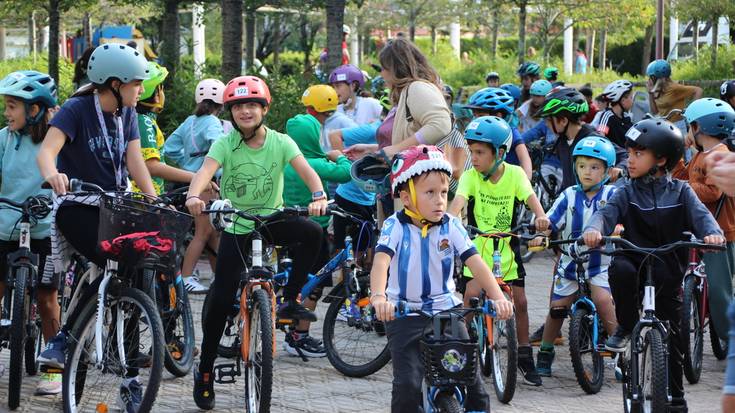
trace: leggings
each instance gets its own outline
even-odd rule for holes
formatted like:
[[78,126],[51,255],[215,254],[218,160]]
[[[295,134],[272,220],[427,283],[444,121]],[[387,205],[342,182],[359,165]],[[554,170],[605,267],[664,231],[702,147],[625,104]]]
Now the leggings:
[[[241,274],[245,267],[243,260],[249,250],[250,234],[235,235],[224,231],[220,242],[213,286],[213,297],[206,319],[202,320],[204,333],[202,343],[201,358],[199,372],[211,372],[216,358],[216,351],[223,332],[227,316],[230,311],[241,280]],[[285,300],[295,300],[307,279],[308,272],[319,255],[322,244],[322,228],[314,221],[304,218],[289,217],[285,219],[267,223],[260,232],[266,242],[289,247],[293,261],[293,269],[282,294]]]

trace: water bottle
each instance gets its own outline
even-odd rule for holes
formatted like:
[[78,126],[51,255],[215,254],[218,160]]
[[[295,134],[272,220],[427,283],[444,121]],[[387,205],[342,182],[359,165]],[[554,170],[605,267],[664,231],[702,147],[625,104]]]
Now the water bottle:
[[502,272],[501,259],[501,254],[499,250],[495,250],[492,255],[492,259],[493,263],[492,272],[495,278],[502,278],[503,276]]

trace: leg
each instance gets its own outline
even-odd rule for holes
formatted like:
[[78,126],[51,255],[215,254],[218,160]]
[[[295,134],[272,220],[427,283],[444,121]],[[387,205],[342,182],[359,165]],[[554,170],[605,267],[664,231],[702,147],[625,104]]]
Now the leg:
[[669,361],[669,387],[672,398],[683,399],[684,395],[683,378],[683,350],[680,335],[680,327],[682,303],[681,298],[681,286],[683,278],[683,273],[664,265],[658,263],[654,267],[654,272],[657,276],[656,283],[656,315],[660,320],[669,320],[669,335],[668,339]]
[[40,288],[36,291],[37,295],[37,302],[42,323],[42,331],[44,339],[47,342],[53,337],[55,336],[59,329],[59,322],[60,307],[57,300],[58,293],[56,289]]
[[519,347],[525,346],[529,346],[529,327],[528,308],[528,304],[525,292],[525,286],[520,286],[514,282],[513,287],[513,300],[515,308],[515,314]]
[[604,287],[592,284],[591,287],[591,291],[592,299],[597,309],[597,311],[603,323],[603,325],[608,335],[612,335],[617,327],[617,321],[615,315],[615,306],[610,291]]
[[421,413],[422,399],[422,382],[424,374],[424,370],[419,347],[419,342],[427,319],[424,315],[400,318],[386,323],[386,330],[389,348],[393,362],[393,374],[391,408],[392,413]]
[[617,256],[613,259],[609,267],[609,282],[613,299],[615,303],[615,315],[620,327],[627,333],[631,331],[639,319],[638,309],[641,301],[640,296],[638,267],[637,263],[626,257]]
[[214,272],[216,265],[216,256],[214,252],[219,251],[220,239],[220,234],[216,231],[212,231],[208,240],[207,243],[212,252],[207,254],[207,258],[209,262],[211,270]]
[[574,295],[564,297],[554,296],[550,304],[550,312],[547,316],[542,341],[542,345],[549,343],[553,348],[553,343],[562,327],[564,322],[565,315],[562,316],[563,312],[568,312],[572,303],[574,300]]
[[206,215],[201,215],[194,218],[195,232],[194,236],[186,250],[183,261],[181,271],[183,276],[187,277],[192,275],[197,262],[211,236],[215,231]]

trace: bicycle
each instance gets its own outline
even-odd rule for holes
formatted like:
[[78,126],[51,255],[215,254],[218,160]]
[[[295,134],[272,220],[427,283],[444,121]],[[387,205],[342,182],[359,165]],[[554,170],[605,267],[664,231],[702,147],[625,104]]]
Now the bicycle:
[[30,197],[21,203],[5,198],[0,198],[0,204],[4,204],[3,208],[14,210],[22,214],[18,226],[19,231],[18,250],[7,255],[7,274],[6,287],[4,295],[0,328],[0,348],[6,347],[10,350],[8,403],[8,407],[14,411],[19,405],[24,366],[29,377],[35,375],[39,369],[35,358],[41,351],[42,340],[40,320],[37,309],[35,293],[37,282],[39,256],[31,251],[31,229],[39,219],[45,218],[50,212],[50,200],[44,196]]
[[[626,353],[622,353],[619,362],[622,372],[623,405],[625,413],[650,412],[667,412],[671,397],[668,382],[669,371],[668,360],[668,321],[658,319],[655,314],[655,286],[653,280],[653,262],[651,257],[657,258],[659,254],[665,254],[680,248],[691,248],[725,250],[724,246],[710,245],[694,238],[691,233],[684,233],[688,241],[678,241],[655,248],[646,248],[640,247],[623,238],[615,237],[602,237],[606,248],[597,250],[603,254],[612,256],[632,253],[643,254],[646,274],[642,304],[643,314],[631,333],[631,341]],[[619,248],[612,249],[613,245]]]

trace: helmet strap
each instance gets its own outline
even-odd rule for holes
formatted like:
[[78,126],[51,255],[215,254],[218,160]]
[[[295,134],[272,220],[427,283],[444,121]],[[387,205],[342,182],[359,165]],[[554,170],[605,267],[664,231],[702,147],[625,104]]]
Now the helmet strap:
[[427,219],[419,212],[416,197],[416,193],[413,178],[410,178],[408,182],[410,198],[413,205],[416,209],[416,212],[412,211],[407,205],[404,209],[405,213],[410,217],[419,221],[422,226],[421,232],[422,238],[425,238],[427,235],[429,227],[433,226],[438,224],[440,222],[434,222]]
[[577,184],[575,189],[582,192],[586,194],[590,192],[596,191],[603,187],[608,182],[610,178],[608,173],[609,169],[608,167],[602,180],[598,183],[586,189],[584,187],[581,183],[575,169],[574,175]]
[[[496,160],[493,165],[488,171],[483,173],[483,179],[484,181],[488,181],[495,173],[502,164],[504,161],[506,157],[506,153],[504,149],[503,148],[503,153],[501,157],[496,157]],[[500,152],[498,150],[496,153]]]
[[117,89],[111,87],[110,89],[117,102],[117,108],[114,113],[116,116],[122,110],[123,106],[123,100],[121,95],[119,91],[120,87],[119,85]]

